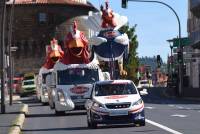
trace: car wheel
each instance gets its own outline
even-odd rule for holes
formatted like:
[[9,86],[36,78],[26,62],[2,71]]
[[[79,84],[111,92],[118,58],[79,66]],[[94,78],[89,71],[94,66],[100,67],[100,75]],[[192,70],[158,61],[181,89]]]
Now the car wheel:
[[90,119],[88,114],[87,113],[87,119],[88,127],[94,129],[98,128],[97,127],[97,123],[93,122],[91,118],[91,113],[90,115]]
[[59,116],[65,115],[65,111],[59,111],[55,110],[55,114]]
[[145,120],[143,120],[135,122],[135,125],[144,126],[145,126]]
[[92,120],[90,124],[90,125],[92,129],[96,129],[97,127],[97,123],[94,123]]

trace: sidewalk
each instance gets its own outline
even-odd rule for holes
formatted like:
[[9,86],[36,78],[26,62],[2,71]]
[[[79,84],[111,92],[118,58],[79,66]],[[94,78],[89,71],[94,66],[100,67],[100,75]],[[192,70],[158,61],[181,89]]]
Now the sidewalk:
[[[20,103],[15,100],[13,101],[13,105],[10,106],[7,101],[6,106],[6,112],[7,113],[3,114],[0,113],[0,134],[19,134],[21,130],[25,117],[25,115],[28,111],[28,106],[24,104]],[[0,106],[0,110],[1,112],[1,108]]]
[[[198,88],[196,88],[184,87],[182,91],[182,95],[181,98],[183,99],[200,101],[200,89]],[[175,89],[171,88],[167,88],[166,93],[167,96],[170,97],[177,97]]]

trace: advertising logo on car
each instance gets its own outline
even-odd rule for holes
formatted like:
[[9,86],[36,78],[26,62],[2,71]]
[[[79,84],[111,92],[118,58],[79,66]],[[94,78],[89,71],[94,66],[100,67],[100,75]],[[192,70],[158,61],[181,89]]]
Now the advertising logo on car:
[[71,87],[70,91],[75,94],[83,94],[89,91],[89,89],[90,88],[81,86],[77,86],[72,88]]

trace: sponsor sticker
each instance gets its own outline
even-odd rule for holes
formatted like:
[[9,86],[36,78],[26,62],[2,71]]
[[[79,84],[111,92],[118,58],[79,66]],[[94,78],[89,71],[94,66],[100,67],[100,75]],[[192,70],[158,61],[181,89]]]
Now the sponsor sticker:
[[90,88],[81,86],[77,86],[72,88],[71,87],[70,91],[75,94],[83,94],[89,91],[89,89]]

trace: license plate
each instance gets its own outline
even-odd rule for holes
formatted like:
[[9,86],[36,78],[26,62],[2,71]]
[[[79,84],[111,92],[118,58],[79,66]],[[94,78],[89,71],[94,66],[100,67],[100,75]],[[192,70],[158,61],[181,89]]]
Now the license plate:
[[128,111],[124,110],[114,110],[112,111],[111,111],[109,115],[112,116],[117,116],[124,115],[128,115]]

